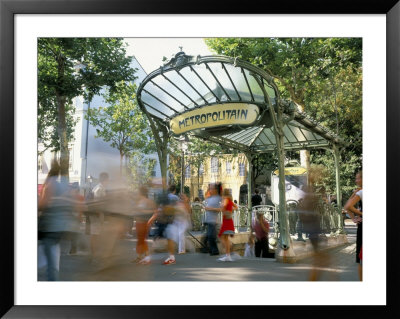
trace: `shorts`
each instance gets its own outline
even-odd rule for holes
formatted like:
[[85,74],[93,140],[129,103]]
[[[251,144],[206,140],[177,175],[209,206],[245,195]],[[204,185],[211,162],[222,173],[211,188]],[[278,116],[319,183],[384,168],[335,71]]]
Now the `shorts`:
[[168,224],[165,230],[165,235],[167,239],[172,240],[177,243],[178,241],[178,234],[179,228],[178,224],[174,222],[175,223]]

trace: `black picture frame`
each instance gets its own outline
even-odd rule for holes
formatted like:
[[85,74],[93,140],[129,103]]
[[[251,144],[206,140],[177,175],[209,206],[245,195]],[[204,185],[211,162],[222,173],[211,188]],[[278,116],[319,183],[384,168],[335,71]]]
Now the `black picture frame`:
[[[398,224],[398,213],[394,202],[396,188],[394,182],[398,174],[395,168],[399,162],[398,141],[399,132],[400,78],[399,70],[400,44],[400,5],[397,0],[387,1],[358,0],[354,1],[337,0],[315,1],[292,1],[264,3],[248,1],[239,5],[206,1],[189,3],[185,1],[139,0],[135,1],[119,0],[54,0],[50,1],[36,0],[0,0],[0,129],[1,133],[0,148],[6,155],[0,157],[1,167],[0,174],[3,185],[1,215],[2,230],[0,232],[2,248],[1,269],[1,302],[0,314],[6,318],[138,318],[179,317],[203,318],[211,315],[217,317],[224,315],[232,315],[236,317],[245,317],[256,312],[261,314],[283,316],[308,316],[315,312],[343,317],[354,317],[367,312],[373,316],[396,317],[395,313],[399,314],[396,305],[395,291],[399,285],[399,274],[395,271],[396,245],[395,228]],[[385,14],[387,19],[386,39],[387,43],[387,119],[387,137],[386,172],[391,178],[387,180],[387,226],[387,306],[271,306],[266,309],[262,306],[118,306],[31,306],[15,305],[14,270],[14,185],[15,163],[14,148],[14,19],[16,14],[59,14],[227,14]],[[351,298],[347,291],[343,291],[343,298]]]

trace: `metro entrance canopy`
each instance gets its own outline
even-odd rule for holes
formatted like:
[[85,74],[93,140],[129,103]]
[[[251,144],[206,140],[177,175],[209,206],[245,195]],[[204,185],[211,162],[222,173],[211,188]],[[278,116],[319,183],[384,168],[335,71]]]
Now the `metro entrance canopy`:
[[[340,206],[340,197],[338,147],[344,142],[339,137],[296,108],[295,104],[280,98],[278,89],[272,77],[265,71],[247,62],[234,58],[223,56],[189,56],[180,51],[169,61],[146,77],[141,84],[137,93],[138,104],[148,117],[155,136],[161,166],[166,165],[166,148],[170,137],[189,133],[193,135],[243,152],[250,159],[257,154],[276,151],[278,156],[280,177],[280,216],[281,245],[284,250],[290,247],[287,232],[286,217],[284,163],[284,151],[323,148],[333,150],[336,159],[337,197]],[[162,174],[166,177],[166,167],[161,167]]]

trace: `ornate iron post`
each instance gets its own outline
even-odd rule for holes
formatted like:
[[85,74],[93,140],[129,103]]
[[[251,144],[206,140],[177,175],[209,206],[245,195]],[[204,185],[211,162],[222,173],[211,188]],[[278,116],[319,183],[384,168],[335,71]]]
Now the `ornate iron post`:
[[248,225],[247,230],[251,232],[252,230],[252,224],[251,226],[252,218],[252,204],[251,200],[252,196],[252,170],[253,172],[252,166],[252,162],[253,156],[251,153],[247,153],[245,154],[248,162],[248,172],[247,176],[248,192],[248,206],[247,204],[248,210]]
[[337,233],[340,234],[345,234],[343,227],[342,205],[342,196],[341,192],[340,175],[340,154],[338,146],[335,144],[333,144],[333,152],[335,163],[336,188],[337,206],[339,223]]
[[[285,171],[284,158],[284,138],[283,127],[285,124],[282,114],[282,108],[279,97],[276,100],[276,105],[274,106],[269,98],[269,96],[259,78],[255,75],[256,80],[263,92],[273,124],[277,150],[279,177],[279,182],[278,186],[279,192],[279,211],[278,215],[279,223],[279,233],[280,231],[279,244],[280,248],[285,251],[291,247],[291,240],[289,232],[288,218],[287,214],[286,203]],[[271,83],[276,89],[276,93],[278,90],[273,83]],[[288,255],[294,254],[292,250]]]

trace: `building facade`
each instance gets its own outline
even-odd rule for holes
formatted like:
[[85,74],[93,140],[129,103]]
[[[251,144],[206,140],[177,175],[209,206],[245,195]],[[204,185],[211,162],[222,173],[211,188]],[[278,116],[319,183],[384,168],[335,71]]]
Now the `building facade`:
[[[104,171],[108,173],[112,179],[119,175],[120,161],[120,156],[118,150],[112,147],[100,138],[95,138],[96,132],[96,128],[90,125],[89,121],[84,118],[89,108],[97,108],[101,106],[107,106],[101,95],[96,95],[90,103],[85,103],[83,97],[76,97],[73,102],[75,110],[74,118],[77,120],[74,132],[74,138],[69,144],[69,153],[70,157],[69,170],[69,178],[71,183],[78,182],[80,186],[81,190],[93,187],[97,183],[100,173]],[[43,154],[39,155],[43,150],[43,144],[38,142],[38,180],[39,190],[43,183],[51,166],[51,163],[54,158],[59,158],[58,152],[44,151]],[[137,69],[135,75],[138,77],[135,82],[139,86],[142,80],[146,77],[146,73],[137,60],[134,57],[130,67]],[[161,175],[157,153],[146,156],[157,161],[154,171],[152,175],[159,178]]]
[[[233,199],[240,202],[240,187],[247,186],[248,166],[247,157],[243,154],[238,154],[238,156],[234,156],[227,154],[207,157],[199,169],[188,164],[185,165],[185,186],[189,187],[190,191],[190,197],[192,200],[196,197],[203,199],[208,189],[208,185],[212,183],[221,182],[224,189],[230,189]],[[188,162],[190,162],[190,155],[187,154]]]

